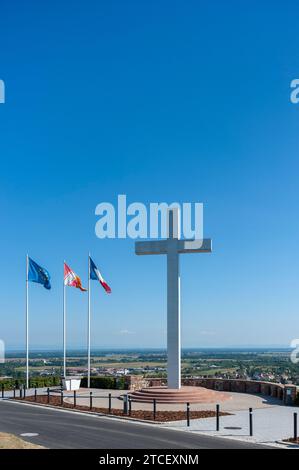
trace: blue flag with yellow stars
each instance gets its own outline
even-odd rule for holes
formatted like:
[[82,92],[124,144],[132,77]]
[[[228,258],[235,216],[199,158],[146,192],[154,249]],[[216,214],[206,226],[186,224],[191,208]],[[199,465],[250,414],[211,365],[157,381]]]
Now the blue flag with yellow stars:
[[47,290],[51,289],[50,279],[50,275],[48,271],[40,266],[29,257],[28,262],[29,260],[28,269],[28,281],[42,284]]

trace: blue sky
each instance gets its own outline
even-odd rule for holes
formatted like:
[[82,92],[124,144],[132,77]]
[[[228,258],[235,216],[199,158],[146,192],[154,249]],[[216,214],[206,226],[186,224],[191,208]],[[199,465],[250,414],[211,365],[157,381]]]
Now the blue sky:
[[[62,336],[62,280],[63,258],[87,283],[87,254],[89,250],[114,292],[109,297],[93,282],[93,347],[160,347],[166,345],[166,260],[162,257],[136,257],[133,240],[98,240],[95,235],[95,206],[102,201],[115,203],[118,194],[127,194],[128,202],[191,201],[204,203],[204,236],[213,238],[214,254],[182,256],[182,343],[184,347],[267,345],[288,345],[292,338],[299,337],[298,156],[299,106],[290,103],[290,81],[299,76],[297,2],[240,1],[96,1],[25,2],[15,1],[0,3],[0,78],[6,83],[6,103],[0,106],[0,176],[1,242],[0,294],[1,336],[9,348],[24,347],[25,305],[25,253],[51,271],[53,288],[50,293],[38,285],[30,285],[30,342],[32,347],[60,347]],[[68,288],[68,347],[84,347],[86,343],[87,295]]]

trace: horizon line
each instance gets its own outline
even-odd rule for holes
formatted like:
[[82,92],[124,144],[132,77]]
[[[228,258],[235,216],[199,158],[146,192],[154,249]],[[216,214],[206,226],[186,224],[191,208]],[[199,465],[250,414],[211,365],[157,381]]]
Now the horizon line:
[[[181,348],[182,351],[187,350],[209,350],[213,349],[217,350],[230,349],[234,350],[245,349],[287,349],[289,350],[294,349],[287,345],[272,344],[268,345],[243,345],[221,346],[195,346],[185,347]],[[110,346],[108,347],[95,347],[90,350],[93,351],[116,351],[114,350],[123,351],[146,351],[144,350],[153,351],[167,351],[167,347],[144,347],[136,346],[128,347]],[[34,352],[55,352],[62,351],[62,347],[34,347],[29,351]],[[26,352],[25,348],[12,348],[6,349],[6,353],[17,352]],[[71,347],[67,350],[72,351],[86,351],[86,347]]]

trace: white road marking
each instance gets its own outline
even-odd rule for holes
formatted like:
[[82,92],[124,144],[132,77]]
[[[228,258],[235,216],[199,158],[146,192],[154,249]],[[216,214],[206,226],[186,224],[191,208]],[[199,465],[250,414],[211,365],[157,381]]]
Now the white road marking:
[[27,432],[29,433],[24,433],[20,434],[20,436],[25,437],[34,437],[40,435],[37,433],[33,433]]

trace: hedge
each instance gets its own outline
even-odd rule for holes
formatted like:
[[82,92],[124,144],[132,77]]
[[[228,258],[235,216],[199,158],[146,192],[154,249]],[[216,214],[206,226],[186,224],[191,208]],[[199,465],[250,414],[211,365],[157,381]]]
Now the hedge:
[[[91,388],[114,389],[125,390],[125,381],[124,377],[116,377],[96,376],[91,378]],[[59,386],[61,383],[61,378],[58,376],[49,376],[47,377],[34,377],[30,378],[29,383],[29,388],[39,388],[44,387]],[[18,389],[26,384],[26,379],[0,379],[0,390],[4,384],[4,390],[11,390],[15,388]],[[82,377],[81,382],[81,387],[87,387],[87,377]]]
[[[61,382],[61,378],[58,376],[49,376],[47,377],[36,377],[30,378],[29,383],[29,388],[35,388],[55,386],[59,386]],[[26,381],[25,379],[12,379],[14,378],[8,379],[1,379],[1,376],[0,379],[0,384],[1,390],[3,385],[4,385],[4,390],[10,390],[14,389],[14,387],[18,389],[21,387],[25,385]]]
[[[113,389],[117,389],[124,390],[125,388],[125,381],[124,377],[112,377],[100,376],[90,377],[90,387],[92,388]],[[81,380],[81,387],[87,387],[87,377],[83,377]]]

